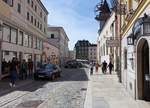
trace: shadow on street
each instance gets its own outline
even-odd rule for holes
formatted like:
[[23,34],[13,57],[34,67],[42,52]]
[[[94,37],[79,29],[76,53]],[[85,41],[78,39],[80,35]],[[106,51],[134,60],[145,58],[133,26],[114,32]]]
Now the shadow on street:
[[48,83],[52,83],[52,84],[56,82],[58,82],[62,83],[68,81],[88,81],[88,75],[86,71],[84,71],[89,69],[87,68],[79,68],[75,69],[62,69],[61,77],[56,79],[52,81],[50,81],[46,79],[40,79],[37,81],[31,79],[23,80],[18,80],[16,84],[16,87],[12,88],[9,85],[9,78],[4,79],[1,81],[0,82],[0,96],[3,96],[9,93],[16,91],[26,91],[33,92],[39,89],[44,87],[44,85]]

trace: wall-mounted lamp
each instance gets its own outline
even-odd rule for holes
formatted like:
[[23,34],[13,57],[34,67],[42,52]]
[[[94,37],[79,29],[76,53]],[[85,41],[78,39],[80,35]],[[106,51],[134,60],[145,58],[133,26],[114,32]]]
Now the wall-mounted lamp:
[[134,43],[133,34],[130,34],[127,38],[127,44],[130,45],[134,45]]

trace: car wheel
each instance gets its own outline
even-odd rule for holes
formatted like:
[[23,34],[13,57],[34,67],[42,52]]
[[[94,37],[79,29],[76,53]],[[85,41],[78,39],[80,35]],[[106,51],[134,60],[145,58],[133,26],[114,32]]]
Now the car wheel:
[[58,74],[58,77],[61,77],[60,71]]
[[55,75],[53,74],[52,73],[51,80],[55,80]]

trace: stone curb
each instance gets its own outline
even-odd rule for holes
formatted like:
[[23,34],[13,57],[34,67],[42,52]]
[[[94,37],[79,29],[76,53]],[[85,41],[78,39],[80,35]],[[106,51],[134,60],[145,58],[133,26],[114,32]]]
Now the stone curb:
[[88,86],[85,100],[84,104],[84,108],[92,108],[92,93],[91,89],[92,91],[91,86],[91,81],[89,81],[88,84]]

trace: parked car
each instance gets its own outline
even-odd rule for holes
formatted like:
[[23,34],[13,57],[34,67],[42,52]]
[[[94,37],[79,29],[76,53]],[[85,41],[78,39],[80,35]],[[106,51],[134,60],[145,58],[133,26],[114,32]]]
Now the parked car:
[[70,60],[72,61],[67,61],[64,66],[66,68],[77,68],[77,66],[76,61]]
[[55,73],[56,77],[61,77],[62,70],[61,69],[57,64],[55,68]]
[[53,80],[58,77],[60,77],[61,71],[61,69],[57,66],[53,64],[45,64],[41,65],[39,69],[34,73],[34,79],[37,80],[40,78],[47,78],[51,80]]
[[84,67],[84,64],[82,62],[74,60],[71,60],[66,62],[64,67],[67,68],[80,68]]

